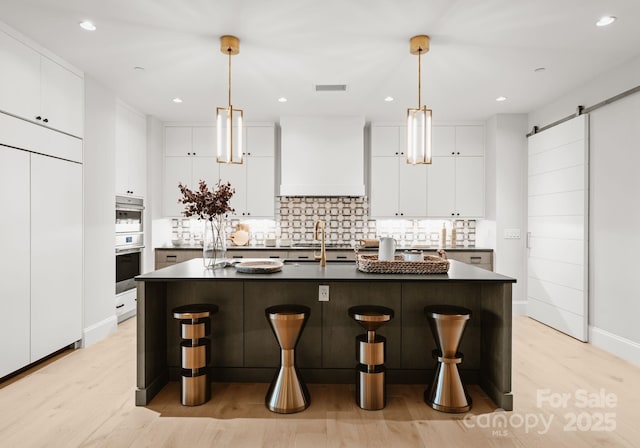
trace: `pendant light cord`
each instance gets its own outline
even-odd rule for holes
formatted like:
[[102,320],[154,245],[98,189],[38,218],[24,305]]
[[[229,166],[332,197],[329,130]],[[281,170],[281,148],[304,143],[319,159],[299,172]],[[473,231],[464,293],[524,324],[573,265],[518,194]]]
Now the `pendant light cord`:
[[228,99],[228,104],[230,108],[231,106],[231,48],[228,48]]
[[418,53],[418,109],[422,108],[421,107],[421,58],[422,50],[423,49],[419,48]]

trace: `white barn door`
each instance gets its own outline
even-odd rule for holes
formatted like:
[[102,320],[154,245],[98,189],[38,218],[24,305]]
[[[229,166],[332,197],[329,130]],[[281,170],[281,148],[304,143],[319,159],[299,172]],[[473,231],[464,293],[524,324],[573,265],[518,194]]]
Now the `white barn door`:
[[527,237],[528,259],[527,310],[530,317],[582,341],[587,341],[588,333],[588,115],[582,115],[530,137],[528,141],[528,233]]

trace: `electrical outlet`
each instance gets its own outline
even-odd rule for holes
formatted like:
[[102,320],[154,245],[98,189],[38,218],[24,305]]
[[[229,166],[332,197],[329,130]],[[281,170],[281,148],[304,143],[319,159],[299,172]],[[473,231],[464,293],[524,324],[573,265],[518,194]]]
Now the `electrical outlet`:
[[520,239],[520,229],[505,229],[504,232],[504,239]]
[[318,300],[321,301],[329,301],[329,285],[319,285],[319,293]]

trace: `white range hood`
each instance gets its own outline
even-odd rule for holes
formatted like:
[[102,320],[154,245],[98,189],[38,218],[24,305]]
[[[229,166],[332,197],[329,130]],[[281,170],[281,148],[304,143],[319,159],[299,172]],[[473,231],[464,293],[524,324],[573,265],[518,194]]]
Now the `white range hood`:
[[364,117],[342,116],[318,117],[280,117],[281,133],[281,177],[280,196],[365,196],[364,173]]

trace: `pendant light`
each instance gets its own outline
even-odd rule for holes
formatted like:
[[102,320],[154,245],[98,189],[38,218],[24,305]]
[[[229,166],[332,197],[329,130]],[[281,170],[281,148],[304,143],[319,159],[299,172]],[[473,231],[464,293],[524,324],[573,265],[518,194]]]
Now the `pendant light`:
[[432,110],[421,104],[421,55],[429,51],[429,37],[425,35],[418,35],[410,38],[410,53],[418,56],[418,108],[407,108],[407,163],[414,164],[432,164]]
[[243,110],[233,108],[231,101],[231,56],[239,53],[239,40],[236,36],[225,35],[220,38],[221,45],[220,50],[222,53],[228,55],[228,107],[216,107],[216,140],[217,144],[216,153],[216,158],[218,163],[236,164],[243,164]]

